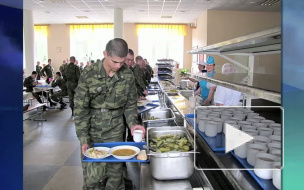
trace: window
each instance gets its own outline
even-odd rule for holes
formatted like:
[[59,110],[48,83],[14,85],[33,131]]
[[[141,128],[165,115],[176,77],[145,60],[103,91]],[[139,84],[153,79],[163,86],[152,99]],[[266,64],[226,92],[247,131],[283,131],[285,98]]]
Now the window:
[[35,64],[36,66],[36,62],[39,61],[41,62],[41,66],[43,64],[47,64],[48,54],[48,44],[47,40],[48,34],[48,26],[34,26],[34,56]]
[[157,62],[157,59],[168,58],[173,59],[180,63],[180,68],[183,68],[183,64],[184,42],[184,37],[186,29],[185,25],[137,25],[138,43],[138,54],[147,59],[153,68]]
[[105,49],[106,43],[110,40],[114,38],[114,34],[113,25],[71,25],[70,28],[70,52],[72,56],[75,56],[79,63],[93,60],[102,59],[103,57],[103,52]]

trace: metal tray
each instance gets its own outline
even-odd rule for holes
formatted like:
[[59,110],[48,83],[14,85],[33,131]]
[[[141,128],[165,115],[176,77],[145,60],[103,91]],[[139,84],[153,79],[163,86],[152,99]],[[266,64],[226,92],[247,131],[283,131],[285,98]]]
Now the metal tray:
[[[142,114],[142,119],[145,127],[154,127],[169,126],[174,124],[175,122],[175,116],[173,112],[170,108],[162,108],[164,109],[150,110]],[[149,120],[150,119],[148,118],[153,116],[161,119]]]

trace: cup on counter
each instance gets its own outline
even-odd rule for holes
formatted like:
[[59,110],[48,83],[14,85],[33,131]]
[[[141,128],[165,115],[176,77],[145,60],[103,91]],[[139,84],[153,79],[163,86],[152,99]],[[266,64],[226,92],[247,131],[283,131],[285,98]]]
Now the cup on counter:
[[142,140],[143,131],[141,130],[134,130],[133,133],[133,138],[134,142],[141,142]]
[[265,136],[268,137],[272,135],[273,133],[273,129],[269,128],[261,127],[256,129],[259,131],[259,135],[261,136]]
[[252,112],[247,114],[247,119],[251,119],[256,116],[260,116],[258,115],[260,114]]
[[210,121],[210,118],[204,117],[199,119],[198,120],[198,127],[201,132],[205,132],[205,128],[207,120],[208,121]]
[[252,123],[252,126],[255,126],[257,128],[267,128],[267,124],[263,123]]
[[254,138],[253,143],[256,144],[261,144],[265,146],[269,143],[271,142],[269,138],[264,136],[254,136]]
[[277,123],[270,123],[268,126],[271,128],[281,128],[281,124]]
[[263,179],[272,179],[273,175],[273,163],[277,161],[278,161],[278,157],[274,155],[267,153],[259,153],[257,154],[256,155],[256,160],[254,166],[254,173],[259,177]]
[[[226,124],[235,125],[237,125],[237,122],[235,121],[229,120],[227,120],[223,122],[223,132],[225,135],[226,128]],[[238,129],[239,129],[239,128],[238,127]]]
[[243,121],[241,120],[243,119],[235,117],[231,117],[230,120],[233,120],[237,122],[239,121]]
[[239,124],[242,128],[243,125],[251,125],[251,123],[246,121],[238,121],[238,126]]
[[249,165],[254,166],[255,164],[256,158],[256,154],[261,152],[265,153],[269,150],[268,149],[265,145],[257,144],[249,144],[247,150],[247,160],[248,164],[251,164]]
[[258,135],[258,131],[256,130],[251,129],[247,129],[245,130],[241,130],[244,132],[249,135],[253,136],[257,136]]
[[281,150],[281,144],[279,143],[268,143],[267,146],[269,150],[269,152],[273,151],[274,150]]
[[217,122],[217,133],[221,133],[223,129],[223,120],[220,118],[213,118],[210,120]]
[[269,137],[270,141],[274,143],[281,143],[281,136],[276,135],[272,135],[270,136]]
[[[259,123],[259,120],[256,119],[248,119],[248,118],[246,119],[247,122],[250,122],[252,125],[253,123]],[[247,116],[248,117],[248,116]]]
[[272,180],[273,184],[276,188],[280,190],[281,188],[281,162],[274,162],[273,165],[274,171],[273,169],[273,174],[272,178],[273,178]]
[[234,153],[240,158],[244,158],[243,159],[247,157],[247,151],[248,147],[246,147],[250,144],[248,143],[246,143],[234,149]]
[[217,135],[217,131],[218,123],[214,121],[207,121],[205,127],[205,132],[206,136],[211,137],[215,137]]
[[276,123],[272,120],[262,120],[259,122],[267,124],[268,127],[271,123]]
[[265,120],[265,118],[261,116],[253,116],[252,119],[256,119],[260,121],[258,122],[261,122],[261,120]]

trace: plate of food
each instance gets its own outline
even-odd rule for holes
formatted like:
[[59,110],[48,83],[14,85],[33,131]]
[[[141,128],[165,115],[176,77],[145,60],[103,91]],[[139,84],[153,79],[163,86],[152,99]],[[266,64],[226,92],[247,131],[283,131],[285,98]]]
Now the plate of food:
[[106,147],[95,147],[91,148],[87,150],[86,149],[85,155],[86,157],[94,159],[101,159],[106,158],[110,156],[109,152],[110,150],[110,148]]
[[124,145],[120,146],[112,147],[109,152],[110,154],[111,155],[116,158],[119,159],[125,160],[126,159],[130,159],[134,157],[138,154],[139,154],[140,150],[138,147],[127,145]]
[[149,103],[153,103],[149,100],[141,100],[137,102],[137,105],[138,107],[145,106]]

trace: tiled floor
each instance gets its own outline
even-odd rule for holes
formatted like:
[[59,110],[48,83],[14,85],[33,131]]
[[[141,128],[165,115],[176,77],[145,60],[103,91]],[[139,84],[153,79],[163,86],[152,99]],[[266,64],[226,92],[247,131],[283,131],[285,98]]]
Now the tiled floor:
[[[52,109],[45,111],[43,117],[48,120],[45,122],[39,122],[30,120],[24,121],[24,172],[24,190],[75,190],[82,189],[83,180],[80,156],[80,151],[78,138],[76,136],[74,123],[71,117],[71,112],[69,108],[62,111],[58,109]],[[35,110],[34,112],[28,114],[34,114]]]
[[[80,155],[80,145],[77,136],[76,137],[74,122],[71,117],[71,111],[69,108],[62,111],[58,109],[51,109],[44,112],[43,117],[48,120],[45,122],[40,122],[29,120],[24,121],[24,169],[23,173],[24,183],[24,190],[82,190],[83,179]],[[136,162],[135,164],[127,164],[128,168],[129,177],[133,182],[135,189],[139,189],[139,175],[140,170],[139,166]],[[25,117],[35,113],[35,111],[25,114]]]

